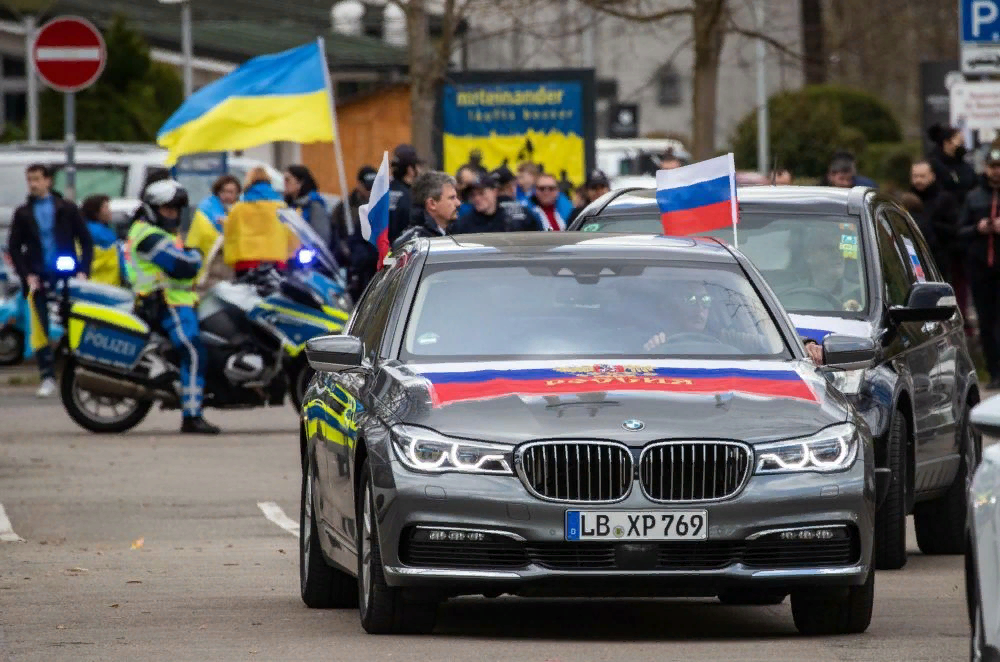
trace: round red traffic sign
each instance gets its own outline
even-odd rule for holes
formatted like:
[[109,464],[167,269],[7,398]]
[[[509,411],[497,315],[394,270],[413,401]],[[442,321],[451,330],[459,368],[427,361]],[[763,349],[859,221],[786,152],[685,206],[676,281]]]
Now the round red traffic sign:
[[87,20],[76,16],[60,16],[51,20],[41,27],[37,34],[32,51],[33,64],[41,80],[50,87],[60,92],[75,92],[91,86],[103,71],[106,61],[106,47],[102,36],[95,26]]

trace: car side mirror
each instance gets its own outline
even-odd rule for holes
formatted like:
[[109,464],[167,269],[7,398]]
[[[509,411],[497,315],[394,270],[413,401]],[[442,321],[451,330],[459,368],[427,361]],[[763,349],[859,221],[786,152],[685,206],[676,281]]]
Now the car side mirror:
[[363,342],[357,337],[346,335],[326,335],[310,339],[306,344],[306,353],[310,366],[318,372],[338,372],[364,367],[364,349]]
[[976,432],[984,436],[994,438],[1000,438],[1000,396],[993,396],[976,405],[971,411],[970,416],[970,425]]
[[958,311],[956,296],[951,284],[938,282],[917,282],[911,287],[906,306],[892,306],[889,311],[890,317],[895,323],[910,322],[938,322],[950,319]]
[[831,334],[824,338],[822,344],[824,356],[823,367],[844,370],[855,370],[870,367],[876,357],[875,345],[873,339],[845,335]]

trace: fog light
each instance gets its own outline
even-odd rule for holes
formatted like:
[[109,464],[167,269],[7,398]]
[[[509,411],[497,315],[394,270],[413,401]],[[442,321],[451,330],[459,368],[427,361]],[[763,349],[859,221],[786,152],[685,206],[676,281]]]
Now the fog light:
[[421,528],[415,530],[412,535],[413,541],[444,542],[484,542],[495,539],[501,539],[496,536],[485,532],[456,529],[445,529]]
[[753,538],[776,539],[783,541],[806,541],[844,539],[849,538],[849,533],[846,526],[832,526],[828,527],[819,527],[788,530],[771,533],[765,533],[753,536]]

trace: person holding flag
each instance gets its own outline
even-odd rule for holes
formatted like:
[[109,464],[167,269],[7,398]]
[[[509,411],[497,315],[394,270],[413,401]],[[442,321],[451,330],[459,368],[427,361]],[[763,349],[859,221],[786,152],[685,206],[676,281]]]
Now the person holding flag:
[[376,248],[378,254],[377,261],[377,269],[381,269],[390,247],[389,233],[390,198],[389,193],[390,185],[388,152],[384,152],[382,161],[371,185],[368,203],[359,206],[359,218],[361,231],[363,238]]

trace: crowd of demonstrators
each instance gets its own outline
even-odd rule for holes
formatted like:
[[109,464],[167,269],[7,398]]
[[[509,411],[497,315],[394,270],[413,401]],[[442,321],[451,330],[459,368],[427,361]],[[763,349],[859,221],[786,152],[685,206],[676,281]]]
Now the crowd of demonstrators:
[[418,155],[414,147],[407,144],[401,144],[395,148],[390,164],[391,176],[389,195],[389,229],[388,233],[390,244],[394,243],[404,231],[412,225],[421,223],[419,221],[411,222],[411,211],[415,206],[411,190],[411,186],[419,174],[424,162]]
[[198,249],[203,258],[197,281],[198,292],[205,292],[218,282],[231,279],[233,272],[222,258],[221,249],[226,219],[230,209],[239,199],[242,187],[238,179],[232,175],[226,174],[215,179],[211,188],[211,194],[197,205],[184,241],[185,247]]
[[372,188],[377,172],[372,166],[366,165],[358,171],[356,184],[346,200],[342,200],[334,210],[333,217],[338,235],[343,239],[339,245],[338,261],[347,268],[348,291],[355,301],[359,298],[364,289],[376,273],[378,258],[377,250],[361,234],[359,207],[369,202]]
[[469,199],[471,188],[485,172],[481,172],[470,164],[465,164],[458,169],[455,177],[459,196],[461,203],[459,210],[459,216],[470,211],[473,207]]
[[598,169],[596,169],[591,172],[582,188],[583,198],[570,214],[567,223],[572,223],[585,207],[607,193],[611,190],[610,180],[604,172]]
[[997,254],[1000,249],[1000,141],[992,145],[987,153],[985,171],[977,187],[967,193],[959,219],[959,237],[966,246],[965,268],[978,318],[980,338],[990,382],[988,388],[1000,388],[1000,258]]
[[283,196],[273,189],[268,172],[262,167],[254,167],[245,176],[243,198],[230,209],[223,234],[223,254],[225,263],[233,268],[237,276],[262,265],[273,265],[279,268],[284,268],[289,258],[295,254],[299,246],[297,236],[278,218],[278,210],[286,206]]
[[[48,294],[57,284],[61,276],[57,266],[58,257],[72,257],[76,259],[75,274],[76,278],[85,278],[89,275],[93,254],[93,242],[86,223],[77,206],[52,190],[52,173],[46,165],[36,163],[28,166],[25,175],[29,194],[27,200],[13,214],[8,240],[9,254],[24,289],[24,295],[31,300],[43,331],[48,332]],[[49,397],[56,392],[52,350],[47,341],[35,354],[42,382],[37,392],[40,397]]]
[[111,226],[112,216],[109,196],[99,194],[90,196],[81,203],[80,209],[93,243],[93,254],[90,273],[90,281],[116,286],[127,286],[127,279],[125,275],[123,244],[119,239]]
[[541,229],[538,219],[517,197],[517,178],[511,170],[504,164],[492,173],[498,188],[497,200],[499,205],[505,212],[510,222],[511,231],[536,231]]
[[511,230],[511,222],[503,208],[498,205],[498,186],[495,178],[490,174],[479,174],[476,180],[466,186],[467,198],[471,209],[462,212],[460,208],[458,217],[449,230],[449,234],[483,233],[494,232],[506,232]]

